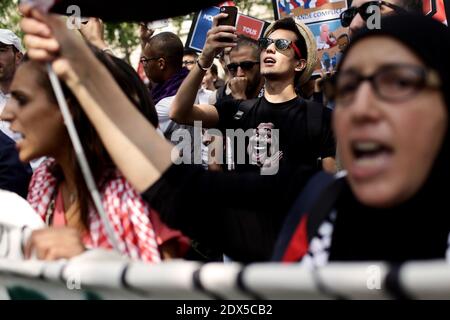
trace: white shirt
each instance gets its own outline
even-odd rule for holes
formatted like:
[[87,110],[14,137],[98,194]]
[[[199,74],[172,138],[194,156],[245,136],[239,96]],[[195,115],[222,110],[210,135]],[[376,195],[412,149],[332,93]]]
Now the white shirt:
[[[20,138],[20,134],[15,133],[10,130],[10,126],[9,122],[1,120],[0,121],[0,130],[13,140],[16,141]],[[0,91],[0,114],[2,113],[6,105],[8,98],[9,100],[9,95],[4,93]]]
[[155,106],[157,112],[159,123],[159,127],[164,134],[173,122],[170,118],[169,115],[170,108],[174,98],[174,96],[172,96],[161,99]]
[[[171,106],[175,96],[171,96],[161,99],[155,106],[158,117],[160,129],[165,135],[167,131],[173,132],[179,129],[184,129],[188,130],[191,138],[191,153],[188,155],[183,155],[185,163],[192,163],[194,160],[194,149],[193,151],[194,143],[194,127],[186,125],[181,125],[171,120],[169,114]],[[167,138],[171,141],[171,136]],[[180,143],[181,141],[178,142],[174,144]]]
[[202,87],[203,88],[200,88],[197,94],[196,100],[196,104],[211,104],[210,102],[212,97],[215,97],[216,93],[216,91],[209,90]]

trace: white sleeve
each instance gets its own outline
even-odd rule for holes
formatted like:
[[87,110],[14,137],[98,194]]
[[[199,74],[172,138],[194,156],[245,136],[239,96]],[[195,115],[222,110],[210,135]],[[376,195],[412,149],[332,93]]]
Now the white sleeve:
[[155,106],[157,112],[159,123],[159,127],[164,134],[172,121],[169,116],[169,113],[172,102],[174,98],[174,96],[170,96],[160,100]]

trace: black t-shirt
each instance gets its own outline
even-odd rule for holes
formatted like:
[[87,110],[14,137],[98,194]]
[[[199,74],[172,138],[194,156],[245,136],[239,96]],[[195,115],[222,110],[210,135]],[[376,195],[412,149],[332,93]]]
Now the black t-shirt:
[[172,165],[155,184],[143,193],[143,197],[160,215],[162,220],[170,227],[181,230],[186,235],[207,246],[211,249],[221,251],[234,260],[244,262],[267,261],[272,256],[273,248],[286,213],[301,190],[315,171],[305,165],[294,169],[282,167],[278,174],[265,176],[252,172],[239,173],[231,172],[219,172],[205,171],[201,167],[192,165]]
[[[271,103],[264,97],[253,100],[254,104],[247,111],[243,113],[240,119],[236,119],[242,109],[241,103],[247,103],[240,100],[233,100],[227,99],[221,100],[216,103],[216,108],[219,115],[219,122],[218,127],[225,133],[225,129],[241,129],[245,131],[249,129],[255,129],[259,127],[277,129],[279,130],[279,149],[282,153],[280,164],[287,163],[294,166],[301,165],[306,165],[317,167],[318,158],[335,157],[335,143],[333,133],[331,127],[331,110],[324,107],[323,105],[308,101],[298,97],[286,102],[280,103]],[[315,108],[323,108],[320,135],[317,139],[312,138],[308,131],[308,123],[307,110],[312,107]],[[246,163],[249,163],[250,156],[246,151]],[[248,166],[236,166],[236,168],[241,168],[244,172]],[[245,149],[247,151],[248,140]],[[235,164],[237,159],[235,154]]]
[[22,163],[19,159],[18,153],[15,148],[15,142],[0,130],[0,189],[2,189],[17,193],[24,198],[26,198],[28,190],[28,186],[32,175],[32,170],[29,164]]

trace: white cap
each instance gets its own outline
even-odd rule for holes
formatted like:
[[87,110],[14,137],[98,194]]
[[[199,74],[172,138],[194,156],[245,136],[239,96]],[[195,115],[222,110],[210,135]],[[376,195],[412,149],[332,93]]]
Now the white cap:
[[8,45],[12,45],[19,51],[23,53],[23,49],[20,38],[14,33],[11,31],[7,29],[0,29],[0,43],[2,43]]

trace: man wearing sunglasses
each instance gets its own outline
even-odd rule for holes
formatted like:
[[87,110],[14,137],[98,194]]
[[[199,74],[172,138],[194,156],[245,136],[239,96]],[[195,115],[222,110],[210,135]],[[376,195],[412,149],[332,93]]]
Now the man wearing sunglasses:
[[[217,127],[224,132],[228,129],[256,130],[260,124],[271,124],[271,128],[279,130],[279,151],[283,153],[280,162],[295,166],[300,165],[309,165],[315,167],[319,164],[330,171],[334,171],[334,160],[335,148],[333,135],[330,126],[330,112],[321,105],[306,101],[297,95],[294,85],[308,81],[316,64],[316,46],[314,36],[306,25],[289,18],[276,21],[271,25],[263,38],[259,40],[260,56],[248,61],[232,62],[228,65],[229,71],[243,72],[247,69],[258,68],[265,81],[265,90],[262,97],[251,100],[220,100],[214,105],[195,105],[195,91],[206,71],[211,65],[215,56],[225,47],[236,47],[236,28],[229,26],[217,26],[218,19],[227,16],[220,14],[214,18],[213,27],[209,30],[206,42],[196,67],[190,73],[181,86],[172,104],[170,114],[171,118],[180,123],[191,124],[195,121],[202,121],[202,126],[208,128]],[[247,160],[254,155],[246,154],[246,165],[240,165],[235,161],[236,166],[226,166],[237,171],[249,171],[264,168],[251,165]],[[319,124],[317,130],[310,129],[309,123],[315,120],[307,121],[308,114],[314,114],[318,109],[320,114],[315,122]],[[243,158],[235,154],[233,159]],[[219,41],[224,38],[228,38],[226,42]]]
[[374,13],[373,11],[369,9],[372,6],[376,6],[380,8],[381,16],[409,12],[419,14],[423,14],[422,0],[387,0],[383,1],[379,0],[378,1],[364,0],[354,0],[348,9],[341,13],[340,19],[343,27],[349,27],[349,36],[352,37],[355,33],[355,32],[364,27],[367,21]]
[[229,93],[224,95],[232,98],[244,100],[256,98],[260,95],[264,82],[263,78],[261,77],[259,65],[260,48],[259,47],[257,41],[243,36],[238,36],[236,46],[232,48],[229,54],[230,61],[225,67],[229,77],[227,85],[229,89]]

